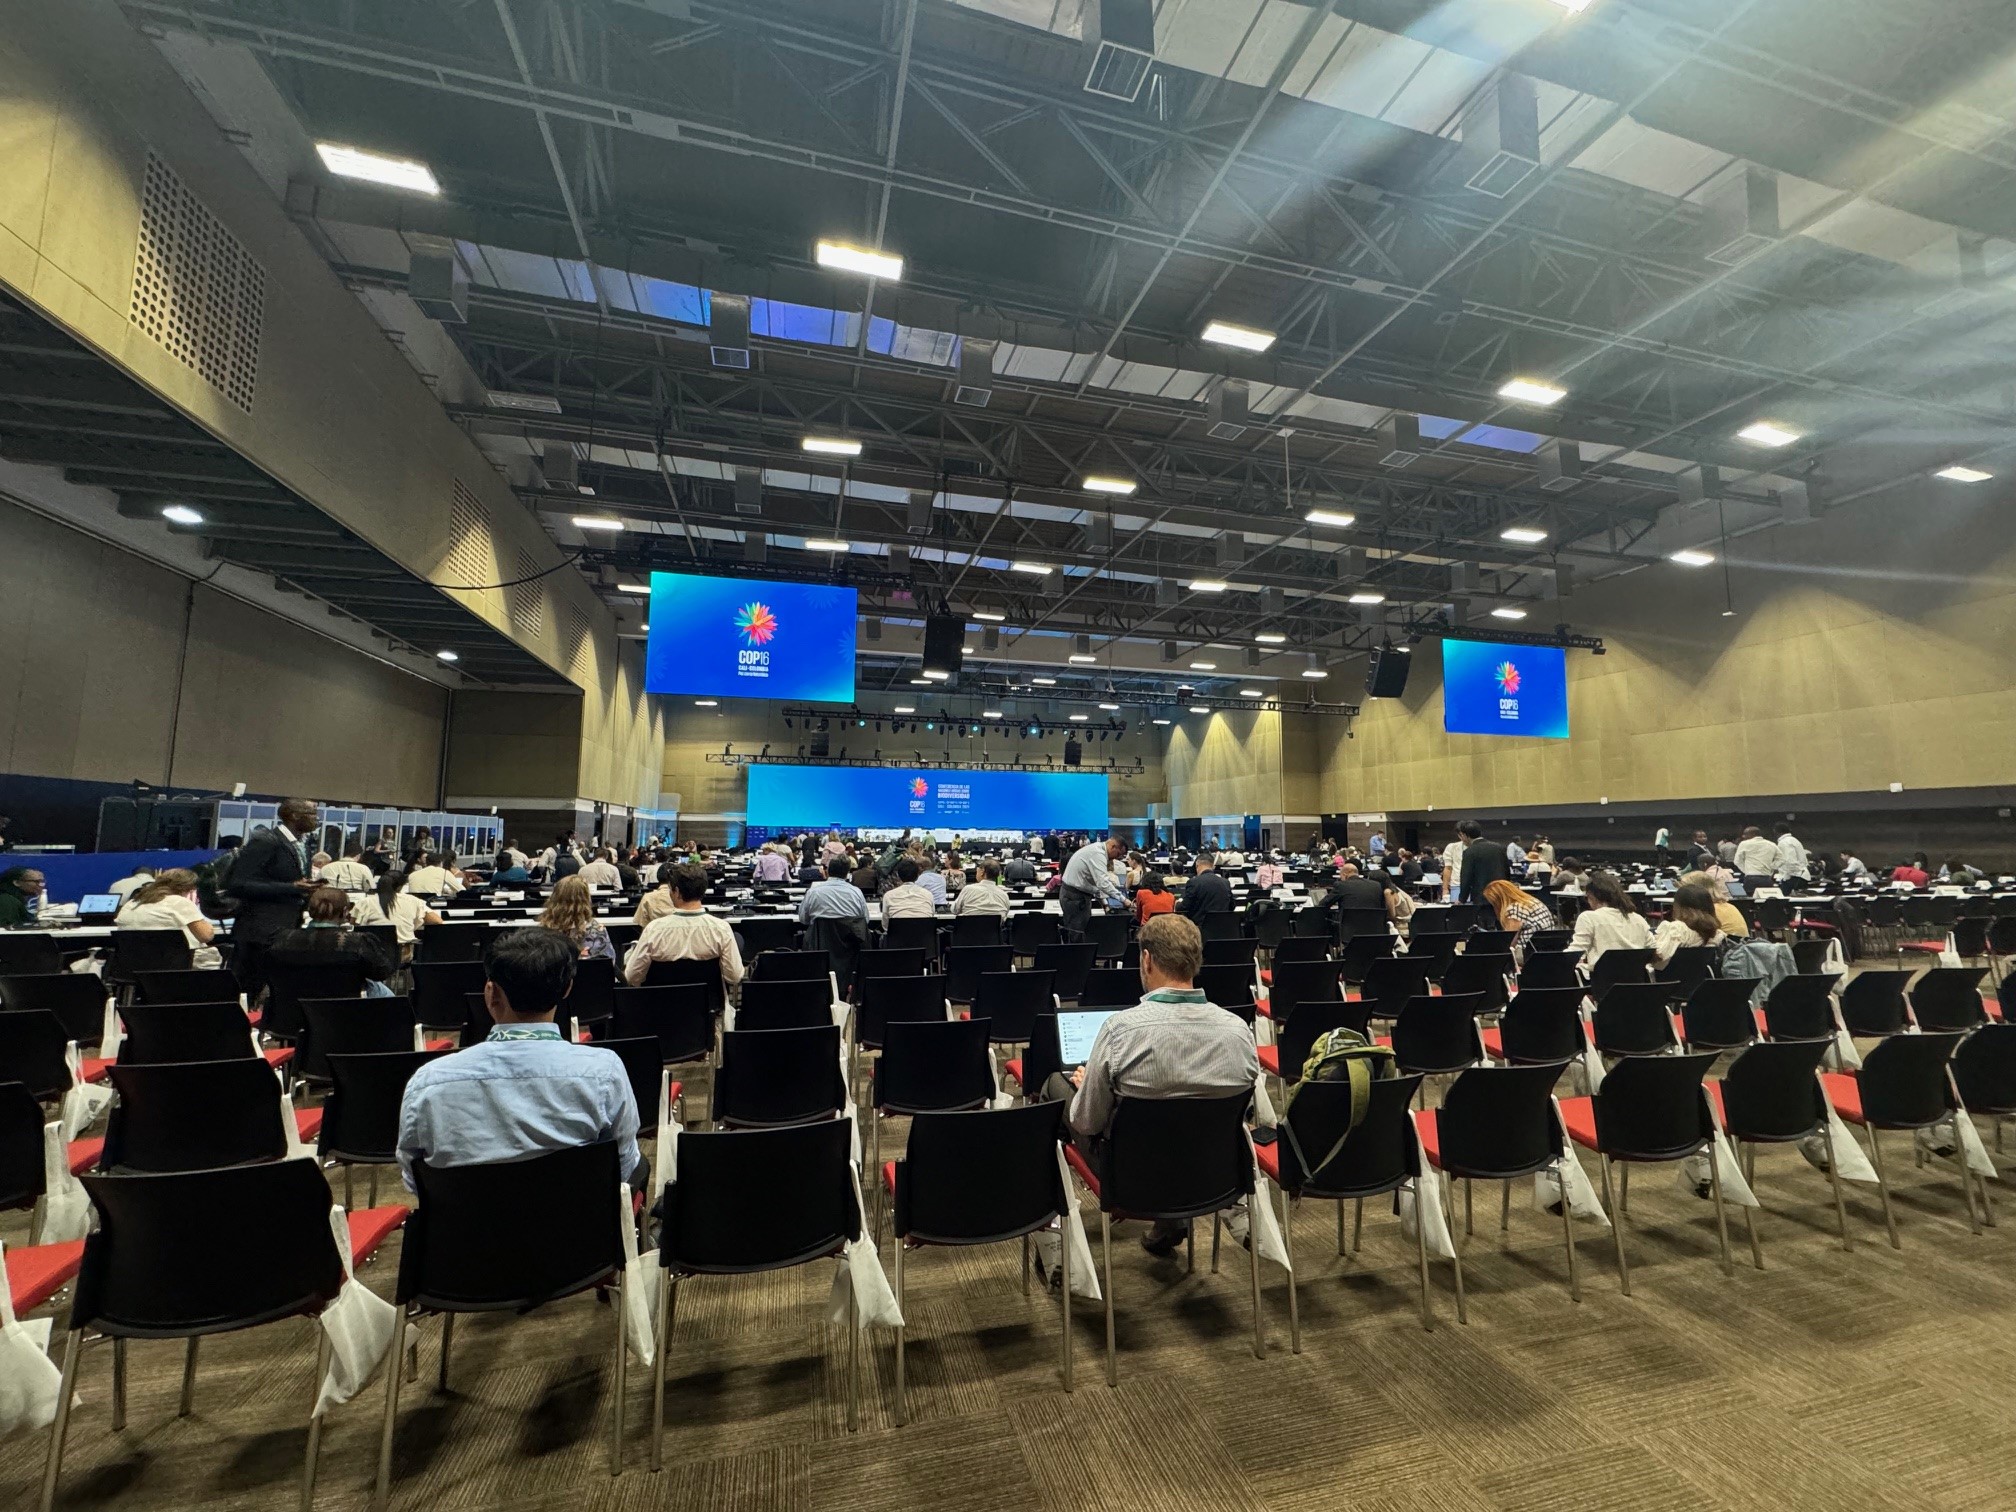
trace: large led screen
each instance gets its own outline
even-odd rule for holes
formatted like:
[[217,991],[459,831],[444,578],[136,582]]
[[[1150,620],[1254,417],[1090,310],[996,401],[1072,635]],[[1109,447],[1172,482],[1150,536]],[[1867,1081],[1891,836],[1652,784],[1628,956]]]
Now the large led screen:
[[1568,738],[1570,731],[1564,649],[1443,639],[1444,729],[1451,733]]
[[1109,780],[1104,774],[803,766],[777,764],[748,767],[747,824],[770,830],[816,830],[836,827],[1105,832],[1109,822]]
[[855,692],[857,594],[848,587],[652,572],[645,686],[650,693],[851,703]]

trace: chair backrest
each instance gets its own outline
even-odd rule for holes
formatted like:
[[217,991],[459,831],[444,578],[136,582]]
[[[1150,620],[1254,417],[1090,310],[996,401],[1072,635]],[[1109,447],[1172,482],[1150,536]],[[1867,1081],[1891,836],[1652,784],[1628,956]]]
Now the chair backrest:
[[1719,1052],[1708,1051],[1661,1056],[1642,1056],[1623,1060],[1608,1072],[1593,1099],[1598,1146],[1613,1157],[1648,1160],[1674,1160],[1701,1149],[1713,1135],[1713,1121],[1701,1084]]
[[98,1045],[102,1036],[104,1007],[109,993],[103,981],[96,974],[61,972],[50,975],[16,975],[0,977],[0,1003],[7,1011],[41,1011],[53,1014],[62,1024],[67,1037],[85,1045]]
[[1004,944],[964,945],[955,943],[945,954],[946,991],[951,1000],[962,1003],[971,1002],[979,986],[979,980],[984,974],[1006,972],[1013,969],[1014,955],[1012,948]]
[[1341,1002],[1322,1001],[1297,1006],[1286,1017],[1275,1019],[1276,1046],[1280,1076],[1285,1086],[1301,1081],[1302,1070],[1317,1039],[1332,1029],[1347,1028],[1369,1039],[1369,1005],[1362,1002]]
[[1575,957],[1564,950],[1538,951],[1530,944],[1518,977],[1519,990],[1573,988],[1581,991],[1581,981]]
[[1242,911],[1224,911],[1204,914],[1193,920],[1199,927],[1203,941],[1234,939],[1244,937],[1247,919]]
[[971,1017],[990,1021],[993,1043],[1026,1043],[1031,1037],[1037,1015],[1058,1012],[1054,972],[1039,970],[1021,972],[1006,970],[982,974],[972,1000]]
[[1208,1001],[1216,1005],[1229,1008],[1254,1001],[1260,990],[1257,974],[1253,963],[1249,960],[1224,964],[1207,964],[1201,967],[1195,979],[1195,986],[1204,992]]
[[752,962],[769,952],[786,951],[796,952],[800,933],[796,919],[790,916],[772,917],[750,915],[731,920],[733,930],[740,936],[742,954]]
[[989,1043],[991,1021],[978,1017],[965,1020],[889,1023],[882,1052],[873,1069],[873,1103],[888,1112],[946,1111],[986,1106],[995,1094]]
[[1732,1137],[1756,1141],[1787,1142],[1807,1137],[1827,1122],[1824,1094],[1816,1075],[1829,1046],[1824,1038],[1753,1043],[1729,1063],[1720,1084],[1725,1126]]
[[919,1113],[910,1125],[906,1157],[897,1165],[893,1205],[894,1235],[934,1243],[973,1244],[1002,1241],[1041,1228],[1066,1211],[1067,1194],[1057,1155],[1067,1104],[1056,1100],[1000,1110]]
[[1258,945],[1255,939],[1234,937],[1208,940],[1204,941],[1203,963],[1206,967],[1221,966],[1250,966],[1255,961]]
[[0,1081],[0,1210],[12,1210],[30,1206],[45,1193],[46,1184],[43,1141],[44,1115],[34,1095],[18,1081]]
[[1227,1096],[1156,1099],[1119,1098],[1097,1157],[1101,1209],[1116,1214],[1174,1219],[1215,1212],[1254,1192],[1254,1167],[1243,1124],[1252,1094],[1244,1090]]
[[1923,1128],[1945,1117],[1953,1105],[1947,1077],[1947,1065],[1964,1035],[1953,1033],[1892,1034],[1866,1052],[1857,1081],[1865,1120],[1881,1128]]
[[690,1133],[680,1138],[677,1178],[666,1188],[659,1252],[662,1265],[681,1274],[737,1274],[779,1269],[824,1258],[860,1236],[860,1207],[850,1165],[851,1126],[843,1119],[788,1128]]
[[[725,991],[721,976],[720,962],[715,959],[700,960],[652,961],[642,985],[654,987],[701,988],[707,993],[710,1012],[720,1013],[725,1005]],[[570,1004],[579,992],[579,986],[562,1007],[562,1016],[584,1018]],[[606,1018],[613,1010],[613,986],[610,1001],[601,1016]],[[594,1007],[592,998],[583,1003],[583,1007]],[[585,1017],[594,1018],[596,1014],[590,1013]]]
[[1589,970],[1589,994],[1599,1002],[1612,986],[1619,984],[1636,985],[1650,980],[1649,970],[1656,960],[1656,953],[1650,949],[1620,947],[1607,950]]
[[[695,985],[680,987],[622,987],[614,990],[609,1036],[615,1039],[649,1037],[657,1042],[661,1064],[706,1060],[714,1048],[714,1010],[705,987]],[[817,1012],[828,1014],[822,983]]]
[[1592,1023],[1595,1046],[1602,1053],[1617,1056],[1644,1056],[1665,1054],[1677,1045],[1666,988],[1663,984],[1634,980],[1615,983],[1601,997],[1594,1011]]
[[1484,1057],[1476,1015],[1487,1010],[1486,994],[1478,992],[1413,998],[1394,1020],[1390,1043],[1402,1071],[1435,1074],[1457,1071],[1476,1064]]
[[505,1163],[436,1167],[417,1161],[412,1170],[418,1205],[405,1225],[395,1301],[451,1311],[526,1310],[604,1281],[623,1266],[619,1152],[613,1140]]
[[1320,936],[1305,936],[1291,935],[1280,940],[1271,947],[1272,963],[1275,968],[1287,963],[1327,960],[1330,948],[1329,940]]
[[877,1048],[883,1043],[887,1024],[895,1022],[946,1021],[949,999],[943,975],[907,975],[890,977],[863,977],[857,984],[857,1008],[855,1018],[855,1039],[863,1048]]
[[1058,943],[1061,937],[1061,919],[1059,915],[1035,911],[1023,911],[1013,914],[1010,924],[1010,942],[1018,956],[1032,956],[1040,946]]
[[304,1031],[298,1041],[294,1073],[310,1080],[325,1081],[328,1075],[326,1057],[331,1054],[395,1053],[413,1048],[417,1017],[411,1000],[402,996],[303,1000]]
[[646,1034],[632,1037],[597,1039],[593,1048],[611,1051],[623,1062],[638,1112],[640,1129],[647,1132],[656,1128],[659,1118],[664,1066],[659,1053],[659,1042],[655,1035]]
[[1757,1038],[1757,1023],[1749,1001],[1753,985],[1749,980],[1708,977],[1696,982],[1681,1009],[1682,1035],[1688,1046],[1695,1049],[1729,1049],[1749,1044]]
[[1304,906],[1293,913],[1291,925],[1292,937],[1321,939],[1326,949],[1335,941],[1335,925],[1329,913],[1321,908]]
[[[1362,998],[1373,1005],[1373,1017],[1395,1018],[1412,998],[1427,994],[1430,980],[1434,974],[1429,961],[1416,958],[1411,949],[1408,955],[1375,960],[1368,965],[1361,991]],[[1277,966],[1275,977],[1275,992],[1279,992],[1282,982],[1280,970]]]
[[234,976],[226,969],[204,969],[157,971],[135,971],[134,976],[138,1000],[144,1003],[206,1002],[221,1001],[237,997],[240,990]]
[[222,1332],[322,1310],[342,1286],[346,1275],[330,1224],[332,1197],[325,1175],[313,1160],[291,1160],[167,1174],[83,1176],[82,1183],[99,1219],[86,1241],[67,1326],[126,1336],[178,1337]]
[[285,952],[277,950],[269,953],[264,962],[268,991],[261,1027],[267,1034],[291,1040],[299,1037],[305,1024],[299,1005],[302,1000],[362,996],[368,970],[363,959],[355,955],[318,951]]
[[754,963],[750,976],[765,981],[827,979],[831,970],[830,956],[823,950],[779,950],[765,951]]
[[259,1059],[251,1023],[237,1001],[208,1003],[130,1004],[120,1010],[125,1032],[118,1059],[126,1065],[146,1065],[202,1061]]
[[[1269,993],[1270,1001],[1299,1005],[1308,1002],[1342,1000],[1344,993],[1342,980],[1343,964],[1340,960],[1275,962]],[[1374,960],[1367,967],[1368,995],[1371,972],[1384,963]]]
[[1453,960],[1439,981],[1444,995],[1480,995],[1485,1001],[1484,1011],[1494,1011],[1504,1006],[1510,996],[1508,984],[1514,969],[1510,952],[1480,952],[1471,947]]
[[[1284,1132],[1277,1143],[1282,1188],[1299,1195],[1320,1198],[1362,1197],[1390,1191],[1419,1174],[1419,1149],[1410,1120],[1409,1107],[1421,1084],[1419,1075],[1404,1075],[1372,1082],[1364,1116],[1355,1128],[1351,1127],[1352,1092],[1348,1082],[1310,1082],[1299,1085],[1283,1116],[1286,1128],[1293,1130],[1293,1141]],[[1304,1171],[1303,1157],[1322,1163],[1316,1171]]]
[[1850,1034],[1868,1037],[1880,1037],[1901,1033],[1907,1025],[1906,996],[1908,974],[1902,971],[1871,970],[1862,972],[1847,982],[1842,991],[1840,1005],[1842,1019]]
[[453,1052],[405,1050],[397,1053],[339,1054],[328,1056],[329,1091],[321,1106],[323,1117],[317,1145],[321,1158],[364,1164],[389,1164],[397,1159],[398,1135],[404,1091],[414,1072],[430,1061]]
[[1572,930],[1564,928],[1536,930],[1527,942],[1528,960],[1535,954],[1546,955],[1567,952],[1572,940]]
[[1940,1031],[1973,1029],[1988,1022],[1979,984],[1986,971],[1986,967],[1936,966],[1918,975],[1909,985],[1908,994],[1913,1016],[1922,1029]]
[[1095,944],[1088,942],[1054,942],[1037,945],[1033,952],[1033,969],[1054,973],[1056,994],[1067,1001],[1077,1000],[1083,992],[1090,973],[1095,969],[1097,957]]
[[1382,929],[1376,932],[1362,932],[1348,935],[1338,957],[1345,981],[1355,983],[1362,982],[1370,965],[1379,959],[1391,957],[1395,954],[1397,940],[1390,931]]
[[1585,994],[1579,985],[1564,987],[1526,987],[1514,996],[1505,1009],[1498,1025],[1504,1059],[1515,1064],[1538,1064],[1568,1060],[1580,1055],[1588,1042],[1581,1014]]
[[[1087,918],[1084,933],[1084,942],[1093,946],[1097,959],[1108,960],[1118,959],[1124,952],[1129,942],[1130,919],[1124,914],[1096,912]],[[1234,941],[1223,942],[1206,939],[1206,961],[1211,960],[1210,947],[1214,944],[1238,944]]]
[[460,1027],[465,1019],[465,1002],[470,993],[481,993],[486,981],[486,973],[481,963],[476,961],[429,962],[415,961],[409,968],[412,984],[412,997],[420,1022],[430,1027]]
[[1563,1153],[1563,1138],[1553,1110],[1552,1091],[1567,1063],[1563,1061],[1521,1066],[1471,1067],[1460,1072],[1449,1086],[1436,1116],[1440,1164],[1451,1175],[1483,1179],[1505,1179],[1542,1170]]
[[884,947],[861,952],[856,975],[859,980],[920,976],[926,969],[927,952],[917,947]]
[[64,968],[63,955],[54,936],[44,933],[26,933],[16,934],[0,932],[0,974],[41,975],[61,972]]
[[1124,967],[1108,968],[1101,967],[1088,972],[1077,999],[1079,1006],[1086,1008],[1132,1006],[1139,1002],[1144,992],[1138,970]]
[[[560,1017],[573,1019],[582,1024],[598,1024],[607,1020],[614,1011],[614,993],[617,981],[615,962],[605,956],[578,960],[573,985],[560,1009]],[[678,963],[713,968],[714,1001],[717,1005],[722,999],[718,961]],[[704,988],[706,983],[696,971],[692,982],[659,983],[658,985],[691,985]]]
[[479,961],[494,935],[492,927],[484,920],[446,922],[429,925],[419,931],[415,956],[417,961],[431,963],[454,961]]
[[111,937],[106,974],[118,980],[131,982],[138,971],[184,970],[189,968],[192,955],[188,937],[179,927],[143,929],[116,929]]
[[22,1084],[39,1100],[47,1101],[66,1091],[72,1082],[65,1055],[70,1037],[55,1014],[42,1010],[0,1011],[0,1076]]
[[733,1127],[772,1127],[833,1118],[844,1109],[849,1093],[840,1060],[840,1029],[830,1024],[822,1027],[779,1030],[736,1030],[723,1033],[710,1106],[713,1121]]
[[883,921],[883,949],[914,950],[920,957],[922,962],[935,963],[938,955],[938,923],[934,917],[899,917]]
[[1676,948],[1666,964],[1655,969],[1655,979],[1670,985],[1673,1000],[1685,1000],[1696,984],[1712,976],[1720,954],[1719,948],[1706,945],[1689,945]]
[[1773,985],[1763,1005],[1767,1038],[1776,1041],[1828,1039],[1836,1029],[1832,999],[1836,977],[1824,974],[1800,975],[1784,977]]
[[2016,1023],[1991,1023],[1966,1036],[1952,1057],[1952,1069],[1963,1103],[1973,1113],[2001,1116],[2016,1111]]
[[971,912],[954,916],[950,949],[999,948],[1003,947],[1004,927],[1004,915]]
[[819,1027],[833,1022],[834,985],[830,976],[822,975],[816,979],[743,980],[735,1020],[737,1027],[750,1030]]
[[261,1058],[147,1065],[114,1064],[108,1072],[115,1092],[101,1162],[103,1169],[160,1172],[190,1171],[280,1159],[286,1154],[286,1131],[281,1121],[279,1076]]
[[1903,921],[1902,903],[1895,894],[1879,893],[1867,897],[1865,904],[1866,922],[1871,926],[1883,929],[1898,927]]

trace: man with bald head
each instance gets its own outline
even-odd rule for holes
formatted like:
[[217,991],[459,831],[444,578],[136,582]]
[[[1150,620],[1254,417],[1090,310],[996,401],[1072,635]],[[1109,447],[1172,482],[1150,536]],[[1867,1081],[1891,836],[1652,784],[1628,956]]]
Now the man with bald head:
[[268,949],[281,934],[299,927],[306,894],[315,888],[310,863],[318,822],[317,806],[311,799],[287,798],[280,803],[275,827],[258,829],[237,852],[224,889],[239,905],[232,931],[233,967],[242,991],[255,996],[265,984],[264,965]]

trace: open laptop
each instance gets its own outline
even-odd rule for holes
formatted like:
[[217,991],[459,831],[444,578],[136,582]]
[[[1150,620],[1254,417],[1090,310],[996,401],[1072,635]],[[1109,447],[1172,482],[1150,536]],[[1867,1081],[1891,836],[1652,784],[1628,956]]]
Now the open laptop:
[[1067,1073],[1084,1065],[1088,1060],[1093,1043],[1103,1023],[1121,1009],[1068,1011],[1057,1014],[1061,1066]]
[[123,900],[120,895],[113,893],[84,895],[78,906],[78,917],[82,924],[93,925],[111,922],[118,912]]

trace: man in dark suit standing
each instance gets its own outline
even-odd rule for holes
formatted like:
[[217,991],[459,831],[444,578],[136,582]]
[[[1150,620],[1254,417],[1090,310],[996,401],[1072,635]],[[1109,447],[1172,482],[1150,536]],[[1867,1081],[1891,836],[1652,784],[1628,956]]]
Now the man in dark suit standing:
[[1235,905],[1229,883],[1215,871],[1215,857],[1208,853],[1199,856],[1195,864],[1195,874],[1185,888],[1175,907],[1175,912],[1195,921],[1208,914],[1233,912]]
[[299,927],[306,894],[316,886],[310,875],[311,847],[319,816],[314,801],[290,797],[279,805],[277,827],[257,831],[238,851],[224,889],[240,906],[232,929],[233,965],[240,987],[249,996],[257,994],[264,985],[264,957],[282,933]]
[[1459,877],[1457,901],[1469,903],[1482,903],[1484,889],[1493,881],[1510,879],[1509,860],[1503,848],[1495,844],[1484,844],[1482,826],[1476,820],[1464,820],[1458,826],[1458,833],[1466,841]]

